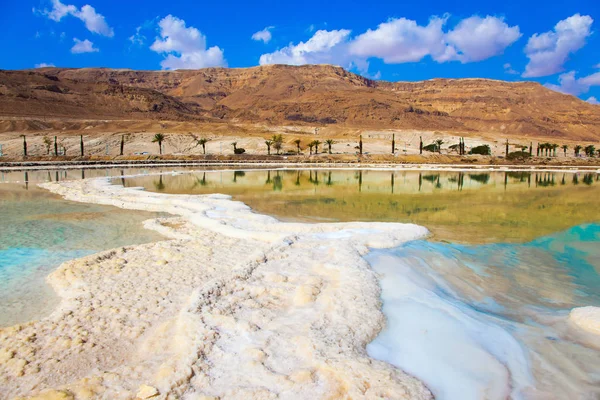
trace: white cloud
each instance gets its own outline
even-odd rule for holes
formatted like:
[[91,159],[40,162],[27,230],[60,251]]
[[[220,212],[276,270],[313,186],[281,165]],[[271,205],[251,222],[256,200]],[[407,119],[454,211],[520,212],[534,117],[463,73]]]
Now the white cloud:
[[597,100],[596,97],[592,97],[594,96],[590,97],[586,100],[586,101],[591,104],[598,105],[600,105],[600,101]]
[[91,5],[84,5],[79,9],[73,5],[65,5],[59,0],[52,0],[53,9],[49,10],[46,9],[41,12],[42,15],[46,15],[51,20],[58,22],[64,17],[68,15],[71,15],[83,21],[87,29],[91,32],[105,36],[110,37],[114,36],[114,30],[107,23],[104,16],[96,12],[96,10]]
[[517,71],[513,69],[512,65],[510,63],[506,63],[503,65],[504,71],[505,73],[510,74],[518,74],[518,72]]
[[268,43],[272,38],[271,30],[274,29],[274,26],[268,26],[262,30],[254,33],[251,38],[256,41],[263,41],[264,44]]
[[481,61],[502,54],[506,48],[522,37],[518,26],[509,27],[502,18],[487,16],[483,18],[477,16],[473,16],[459,22],[459,24],[451,31],[446,36],[448,43],[457,49],[457,59],[463,62],[472,62]]
[[51,67],[55,67],[55,65],[51,63],[38,63],[40,64],[35,64],[34,68],[42,68]]
[[576,72],[573,71],[559,75],[559,85],[551,84],[546,84],[545,86],[551,89],[562,93],[574,95],[579,95],[588,92],[592,86],[600,86],[600,71],[582,78],[576,78]]
[[138,26],[136,29],[136,33],[128,38],[128,39],[133,45],[137,45],[142,46],[145,42],[146,38],[141,32],[142,26]]
[[283,64],[300,65],[305,64],[340,63],[345,64],[351,61],[347,51],[348,39],[351,31],[347,30],[334,30],[332,31],[320,30],[314,34],[312,38],[305,42],[301,42],[296,45],[291,44],[275,52],[262,55],[259,61],[260,65],[273,64]]
[[526,55],[530,60],[522,76],[525,77],[538,77],[552,75],[557,73],[563,71],[563,66],[571,53],[575,53],[585,45],[587,37],[591,35],[591,27],[593,20],[590,16],[584,15],[576,14],[566,19],[559,21],[555,26],[553,31],[550,31],[539,34],[535,34],[529,38],[525,51]]
[[76,38],[73,39],[75,43],[71,49],[71,53],[76,54],[86,53],[99,52],[99,49],[94,47],[93,43],[87,39],[83,40],[83,41]]
[[414,21],[403,18],[390,20],[381,24],[374,30],[370,29],[355,38],[350,45],[350,51],[352,55],[367,58],[374,57],[383,59],[384,63],[393,64],[419,61],[428,55],[437,60],[445,60],[451,57],[455,57],[455,53],[448,55],[447,50],[452,52],[444,42],[443,26],[447,18],[432,17],[427,26],[420,26]]
[[84,5],[78,13],[72,14],[84,22],[87,29],[91,32],[99,34],[105,36],[110,37],[114,36],[114,30],[110,27],[108,25],[103,15],[97,13],[93,7],[89,5]]
[[164,53],[168,55],[161,63],[162,69],[192,69],[210,67],[226,66],[227,64],[224,58],[223,52],[219,47],[215,46],[207,49],[206,42],[206,37],[197,29],[193,27],[186,27],[185,21],[169,14],[159,22],[160,31],[160,35],[151,46],[150,49],[158,53]]
[[489,16],[482,18],[474,16],[463,20],[451,31],[444,31],[448,16],[442,18],[433,16],[426,25],[420,25],[415,21],[404,18],[392,19],[378,25],[377,29],[370,29],[352,39],[349,30],[319,30],[307,41],[289,45],[272,53],[263,54],[260,59],[260,64],[282,63],[287,64],[330,63],[347,67],[351,65],[364,70],[368,65],[368,58],[379,58],[388,64],[417,62],[428,56],[437,62],[458,61],[465,63],[483,60],[500,54],[521,36],[518,26],[509,27],[502,18]]

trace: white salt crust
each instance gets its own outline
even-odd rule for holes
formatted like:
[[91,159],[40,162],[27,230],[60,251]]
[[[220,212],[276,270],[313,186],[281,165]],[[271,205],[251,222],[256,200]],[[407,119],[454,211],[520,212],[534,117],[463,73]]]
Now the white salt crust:
[[272,399],[370,398],[431,399],[431,393],[421,382],[383,362],[368,358],[365,348],[381,330],[384,324],[377,278],[361,256],[370,247],[389,247],[427,235],[427,229],[412,224],[368,223],[313,224],[283,223],[273,218],[253,213],[247,206],[222,195],[168,195],[111,185],[107,179],[47,183],[40,185],[72,201],[112,205],[128,209],[168,212],[175,217],[147,221],[145,225],[172,239],[160,242],[116,249],[65,263],[47,278],[63,301],[47,319],[0,330],[0,397],[37,396],[48,399],[142,399]]

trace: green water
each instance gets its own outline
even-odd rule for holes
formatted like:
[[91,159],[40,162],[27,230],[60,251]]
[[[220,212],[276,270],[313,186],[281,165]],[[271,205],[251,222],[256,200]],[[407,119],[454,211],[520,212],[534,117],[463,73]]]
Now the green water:
[[540,236],[551,234],[582,223],[600,221],[600,209],[597,202],[600,195],[600,175],[595,173],[507,172],[468,172],[341,170],[257,170],[251,171],[222,171],[172,175],[125,178],[125,186],[141,186],[150,191],[180,194],[197,194],[220,193],[232,195],[234,199],[242,201],[258,212],[273,215],[283,220],[315,222],[322,221],[369,221],[410,222],[425,226],[433,232],[435,239],[471,243],[519,242],[532,240]]

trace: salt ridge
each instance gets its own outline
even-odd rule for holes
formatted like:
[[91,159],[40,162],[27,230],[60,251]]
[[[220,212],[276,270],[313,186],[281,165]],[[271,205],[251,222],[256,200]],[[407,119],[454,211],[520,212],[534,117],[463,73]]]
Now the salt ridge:
[[5,398],[42,393],[45,397],[130,399],[136,397],[199,399],[206,398],[268,398],[272,396],[305,399],[333,397],[430,399],[432,393],[419,381],[381,361],[370,359],[365,349],[384,326],[377,277],[362,257],[369,247],[386,248],[427,235],[426,228],[409,224],[375,223],[304,224],[280,222],[274,218],[254,213],[250,208],[223,195],[191,196],[158,194],[113,185],[105,179],[46,183],[41,186],[74,201],[112,205],[129,209],[168,212],[175,217],[148,221],[145,225],[171,238],[167,241],[121,248],[65,263],[48,278],[62,300],[60,306],[47,318],[28,324],[0,330],[0,392]]

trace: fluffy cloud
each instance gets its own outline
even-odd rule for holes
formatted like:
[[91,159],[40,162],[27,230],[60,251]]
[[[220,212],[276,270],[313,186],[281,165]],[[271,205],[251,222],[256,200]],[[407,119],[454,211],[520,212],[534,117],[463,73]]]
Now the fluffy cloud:
[[525,51],[526,55],[530,60],[526,67],[523,77],[538,77],[552,75],[557,73],[563,71],[563,66],[570,54],[575,52],[582,48],[586,43],[586,39],[591,33],[591,27],[593,20],[590,16],[584,15],[576,14],[566,19],[558,22],[554,28],[554,30],[539,34],[535,34],[529,38]]
[[403,18],[390,20],[381,24],[374,30],[370,29],[355,38],[349,46],[350,53],[355,56],[367,58],[374,57],[383,59],[384,63],[393,64],[411,62],[416,62],[429,55],[437,61],[444,61],[456,56],[455,52],[444,43],[444,34],[442,29],[447,19],[433,17],[426,26],[420,26],[414,21]]
[[600,105],[600,101],[597,100],[596,97],[592,97],[594,96],[590,97],[586,100],[586,101],[591,104],[598,105]]
[[484,18],[474,16],[463,20],[451,31],[446,34],[447,42],[457,50],[457,59],[462,62],[472,62],[481,61],[502,54],[506,48],[522,37],[518,26],[509,27],[502,18],[488,16]]
[[291,44],[275,52],[261,55],[259,63],[262,65],[269,64],[284,64],[299,65],[304,64],[339,63],[344,64],[350,61],[347,49],[348,41],[351,31],[347,30],[335,30],[331,31],[319,30],[306,42],[301,42],[296,45]]
[[94,47],[93,43],[87,39],[83,40],[83,41],[76,38],[73,39],[75,43],[71,49],[71,53],[76,54],[86,53],[99,52],[99,49]]
[[222,50],[217,45],[207,49],[206,42],[206,37],[197,29],[193,27],[186,27],[185,21],[169,14],[159,22],[160,31],[160,35],[150,47],[154,52],[167,54],[167,56],[161,63],[162,69],[192,69],[210,67],[227,66]]
[[520,38],[521,34],[518,26],[509,27],[501,18],[489,16],[483,18],[475,16],[460,21],[454,29],[446,32],[444,28],[448,17],[441,18],[433,16],[426,25],[420,25],[415,21],[404,18],[392,19],[380,24],[376,29],[370,29],[352,39],[349,30],[318,30],[309,41],[289,45],[275,52],[261,55],[260,64],[284,63],[289,64],[330,63],[346,66],[366,66],[368,58],[379,58],[389,64],[417,62],[428,56],[437,62],[458,61],[465,63],[479,61],[501,54],[506,48]]
[[55,67],[55,65],[51,63],[38,63],[40,64],[35,64],[34,68],[42,68],[51,67]]
[[273,26],[269,26],[260,31],[254,33],[251,38],[256,41],[263,41],[265,44],[269,42],[272,38],[271,30],[275,27]]
[[43,10],[41,13],[54,21],[59,22],[64,16],[71,15],[81,20],[89,31],[98,34],[109,37],[114,36],[114,30],[107,23],[104,16],[96,12],[96,10],[91,5],[85,5],[79,9],[73,5],[65,5],[59,0],[52,0],[52,4],[53,8],[50,10]]
[[592,86],[600,86],[600,71],[582,78],[576,78],[576,72],[573,71],[559,75],[559,85],[551,84],[546,84],[545,86],[551,89],[562,93],[574,95],[579,95],[588,92]]

